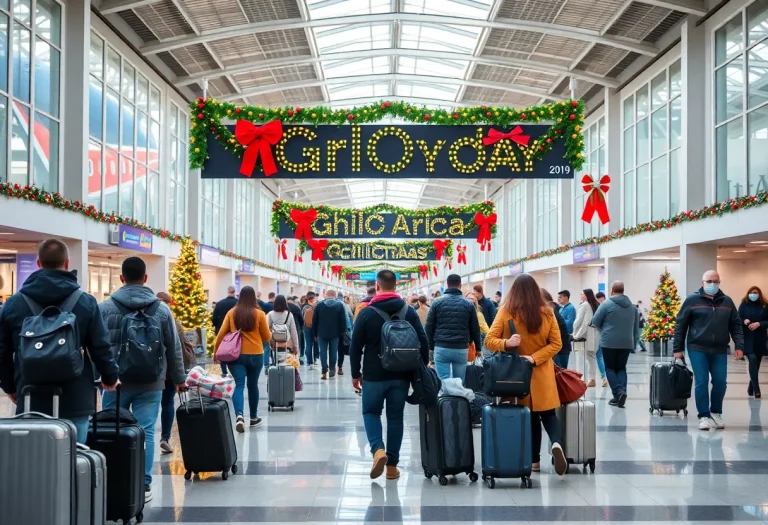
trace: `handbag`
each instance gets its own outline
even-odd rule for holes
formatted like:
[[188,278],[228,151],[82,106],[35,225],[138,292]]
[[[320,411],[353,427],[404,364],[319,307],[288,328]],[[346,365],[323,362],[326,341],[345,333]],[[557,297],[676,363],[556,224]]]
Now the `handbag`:
[[236,361],[239,357],[241,352],[242,336],[240,329],[234,332],[231,332],[224,337],[217,350],[215,356],[218,361],[225,363]]
[[[497,352],[483,361],[483,390],[486,395],[493,397],[527,397],[530,393],[530,386],[533,367],[530,362],[519,355],[518,350],[511,351]],[[514,322],[509,320],[509,327],[512,335],[516,334]]]
[[693,382],[693,373],[687,366],[684,359],[676,359],[672,367],[670,367],[669,374],[670,387],[674,398],[677,399],[687,399],[691,397]]
[[583,374],[569,369],[562,368],[555,364],[554,365],[556,384],[560,402],[564,404],[571,403],[579,399],[587,392],[587,384],[582,380]]

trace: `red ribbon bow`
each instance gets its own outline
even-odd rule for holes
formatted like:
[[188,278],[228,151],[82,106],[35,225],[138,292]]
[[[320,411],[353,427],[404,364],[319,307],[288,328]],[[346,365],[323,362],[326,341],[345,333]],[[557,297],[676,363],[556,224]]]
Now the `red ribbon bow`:
[[461,245],[461,244],[457,246],[458,256],[457,260],[457,264],[461,265],[462,264],[466,265],[467,263],[466,253],[467,247],[466,245]]
[[241,145],[245,148],[241,165],[240,173],[247,177],[251,177],[255,168],[257,159],[261,156],[265,176],[270,176],[278,172],[272,153],[271,145],[275,145],[282,137],[283,133],[281,121],[277,120],[271,121],[261,126],[257,126],[246,120],[238,120],[235,129],[235,136]]
[[434,248],[436,252],[436,260],[441,260],[443,256],[444,251],[446,251],[451,242],[450,240],[442,240],[436,239],[433,243]]
[[426,265],[419,265],[420,278],[425,279],[423,278],[427,278],[428,274],[428,266]]
[[313,240],[311,239],[307,241],[309,246],[312,250],[312,261],[324,261],[324,252],[328,245],[328,241],[324,239],[318,240]]
[[341,277],[342,265],[335,265],[331,266],[332,276],[340,278]]
[[609,189],[611,180],[609,175],[604,175],[596,182],[589,174],[585,174],[581,180],[584,192],[589,194],[586,200],[584,209],[581,220],[587,223],[591,223],[596,212],[602,224],[607,224],[610,219],[605,194]]
[[436,263],[435,265],[431,265],[433,272],[434,276],[437,277],[438,275],[438,269]]
[[479,228],[477,241],[481,246],[481,251],[491,251],[491,227],[497,223],[497,214],[493,213],[487,216],[483,215],[479,212],[475,214],[474,221]]
[[504,133],[495,129],[490,129],[487,136],[483,138],[483,145],[491,145],[496,143],[503,139],[509,139],[514,142],[521,145],[528,146],[531,137],[527,135],[523,135],[523,131],[521,127],[517,126],[509,132]]
[[290,211],[290,218],[296,225],[294,236],[297,239],[305,239],[308,241],[312,239],[312,234],[311,225],[317,218],[317,211],[313,208],[303,211],[295,208]]
[[303,259],[302,254],[297,251],[294,254],[294,262],[296,262],[303,263]]
[[279,259],[288,260],[286,247],[288,241],[284,239],[282,241],[277,239],[276,238],[275,242],[277,249],[277,260],[281,260]]

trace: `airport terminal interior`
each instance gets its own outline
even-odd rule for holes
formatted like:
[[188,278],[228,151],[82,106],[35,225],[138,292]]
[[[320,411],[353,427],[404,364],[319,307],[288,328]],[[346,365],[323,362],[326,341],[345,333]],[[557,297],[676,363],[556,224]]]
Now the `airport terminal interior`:
[[[579,307],[584,289],[611,297],[618,280],[644,323],[626,366],[626,402],[618,406],[603,372],[583,396],[595,407],[594,429],[575,439],[595,442],[594,469],[577,462],[558,476],[546,435],[530,489],[518,479],[485,479],[485,426],[471,427],[475,475],[427,476],[419,407],[406,403],[398,479],[370,476],[373,459],[363,419],[364,399],[353,386],[352,355],[328,373],[304,361],[308,332],[301,330],[296,369],[303,384],[292,407],[271,409],[266,366],[257,380],[259,424],[234,432],[237,472],[187,475],[177,423],[162,451],[158,417],[148,496],[140,518],[144,524],[399,523],[675,523],[740,523],[768,521],[768,416],[736,339],[727,338],[727,383],[721,421],[702,429],[694,393],[683,410],[654,411],[651,379],[653,363],[673,363],[673,336],[682,302],[715,280],[738,309],[756,287],[768,296],[768,0],[0,0],[0,305],[7,304],[37,270],[39,243],[55,237],[65,243],[80,287],[102,304],[121,288],[122,261],[135,255],[145,262],[148,288],[171,294],[171,308],[200,367],[210,374],[223,374],[213,357],[216,334],[212,313],[217,303],[252,287],[264,300],[342,295],[352,308],[361,303],[383,269],[394,271],[397,292],[421,315],[445,297],[450,275],[458,275],[462,293],[492,300],[501,317],[516,281],[526,274],[558,301]],[[587,352],[574,342],[568,368],[589,375]],[[12,418],[16,406],[0,391],[0,418]],[[507,435],[494,449],[521,450],[520,442]],[[768,385],[768,368],[752,376]],[[0,507],[0,525],[14,524]],[[510,337],[503,322],[487,322]],[[755,353],[768,353],[764,336]]]

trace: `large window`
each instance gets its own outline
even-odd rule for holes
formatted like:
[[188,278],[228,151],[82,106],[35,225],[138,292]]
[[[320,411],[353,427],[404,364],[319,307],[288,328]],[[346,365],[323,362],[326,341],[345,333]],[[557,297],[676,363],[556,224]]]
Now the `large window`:
[[623,124],[622,159],[624,181],[623,188],[623,223],[625,227],[656,220],[662,220],[680,212],[679,190],[682,126],[681,67],[679,59],[623,101],[622,120]]
[[32,184],[50,191],[57,191],[59,187],[60,102],[61,49],[61,30],[62,8],[56,0],[13,0],[9,9],[8,0],[2,0],[0,4],[0,181],[6,180],[23,185]]
[[223,179],[205,179],[200,182],[202,188],[200,221],[201,240],[202,244],[219,248],[223,248],[225,239],[226,225],[225,205],[226,201],[226,185],[227,181]]
[[102,210],[133,218],[156,227],[160,227],[159,200],[160,89],[154,85],[130,63],[95,33],[91,32],[89,78],[89,164],[87,202]]
[[234,209],[234,252],[240,255],[251,257],[255,257],[254,242],[255,236],[254,225],[254,207],[256,199],[257,185],[257,181],[235,180]]
[[[272,235],[270,231],[271,219],[271,213],[273,202],[276,198],[265,190],[262,185],[260,195],[261,200],[260,207],[260,227],[259,238],[263,240],[271,239]],[[266,241],[260,244],[259,253],[259,259],[263,262],[271,263],[276,260],[276,247],[273,242]],[[311,259],[308,257],[303,257],[305,262]]]
[[170,161],[169,168],[168,201],[169,205],[167,223],[171,231],[182,235],[186,234],[186,210],[187,194],[188,164],[187,160],[188,150],[187,142],[188,138],[188,118],[187,113],[171,102],[169,113],[170,139]]
[[535,230],[535,251],[538,252],[545,250],[554,248],[558,246],[558,209],[560,181],[558,180],[534,179],[534,216],[536,217]]
[[576,174],[573,185],[574,203],[573,233],[575,241],[597,236],[605,232],[605,226],[602,226],[599,217],[595,214],[591,223],[587,224],[581,219],[588,194],[583,189],[581,179],[584,174],[588,174],[597,182],[606,172],[606,137],[607,131],[604,117],[584,130],[584,136],[586,155],[584,169]]
[[[518,181],[508,190],[508,196],[510,219],[510,234],[505,236],[508,240],[510,246],[509,255],[510,259],[516,259],[521,258],[526,255],[526,221],[525,198],[525,189],[526,185],[525,181]],[[500,235],[505,235],[502,231]]]
[[714,112],[715,127],[716,199],[722,201],[768,190],[768,75],[768,0],[759,0],[752,3],[715,31],[714,78],[715,105]]

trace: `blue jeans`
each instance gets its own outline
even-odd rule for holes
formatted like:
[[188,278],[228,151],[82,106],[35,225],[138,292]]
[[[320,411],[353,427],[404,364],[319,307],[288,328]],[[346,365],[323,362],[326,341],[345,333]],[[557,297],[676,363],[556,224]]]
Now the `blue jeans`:
[[[162,391],[150,391],[148,392],[121,392],[121,408],[131,410],[139,425],[144,428],[145,434],[145,484],[150,485],[152,481],[151,471],[154,459],[155,439],[155,426],[159,415],[162,396]],[[104,409],[114,409],[116,402],[116,393],[108,391],[103,393],[102,404]]]
[[272,349],[268,342],[264,342],[263,345],[263,366],[265,369],[269,367],[270,366],[271,356]]
[[314,345],[315,343],[312,328],[304,328],[304,355],[306,360],[306,364],[310,365],[314,363]]
[[569,361],[570,356],[570,352],[563,352],[561,351],[553,357],[553,362],[561,368],[567,369]]
[[77,443],[82,444],[86,444],[89,426],[89,416],[82,416],[84,417],[69,418],[69,421],[75,426],[77,434]]
[[[689,359],[694,376],[694,395],[699,418],[704,417],[710,417],[711,413],[722,414],[722,405],[726,390],[727,382],[727,354],[723,353],[717,354],[710,354],[705,352],[688,350]],[[711,376],[712,387],[711,395],[707,383]]]
[[328,372],[329,368],[335,372],[338,356],[339,338],[334,338],[328,339],[318,338],[317,344],[319,349],[322,372],[324,374]]
[[598,349],[596,353],[596,357],[597,363],[601,378],[606,379],[606,371],[604,359],[603,354],[602,347],[598,346]]
[[[398,379],[397,380],[375,381],[363,381],[362,388],[362,402],[363,418],[367,437],[372,454],[379,450],[385,450],[388,458],[387,464],[393,466],[397,465],[404,432],[403,414],[410,383],[406,380]],[[386,400],[387,434],[386,447],[383,439],[383,431],[381,421],[381,416]]]
[[468,361],[468,348],[458,349],[435,346],[434,351],[434,360],[436,373],[442,381],[449,378],[460,378],[463,382]]
[[623,349],[614,349],[606,348],[604,355],[604,360],[606,368],[607,378],[613,394],[614,398],[618,398],[619,394],[627,394],[627,375],[626,366],[631,350]]
[[161,441],[167,441],[170,439],[175,413],[175,401],[176,388],[172,381],[166,380],[166,388],[162,391],[161,408]]
[[222,362],[221,361],[220,365],[222,372],[222,376],[226,376],[228,373],[227,364]]
[[233,394],[233,404],[236,415],[244,415],[244,390],[247,383],[249,407],[249,414],[252,419],[258,417],[258,407],[259,395],[258,380],[262,369],[265,363],[265,359],[259,355],[254,355],[242,354],[233,362],[229,363],[229,368],[235,381],[236,388]]

